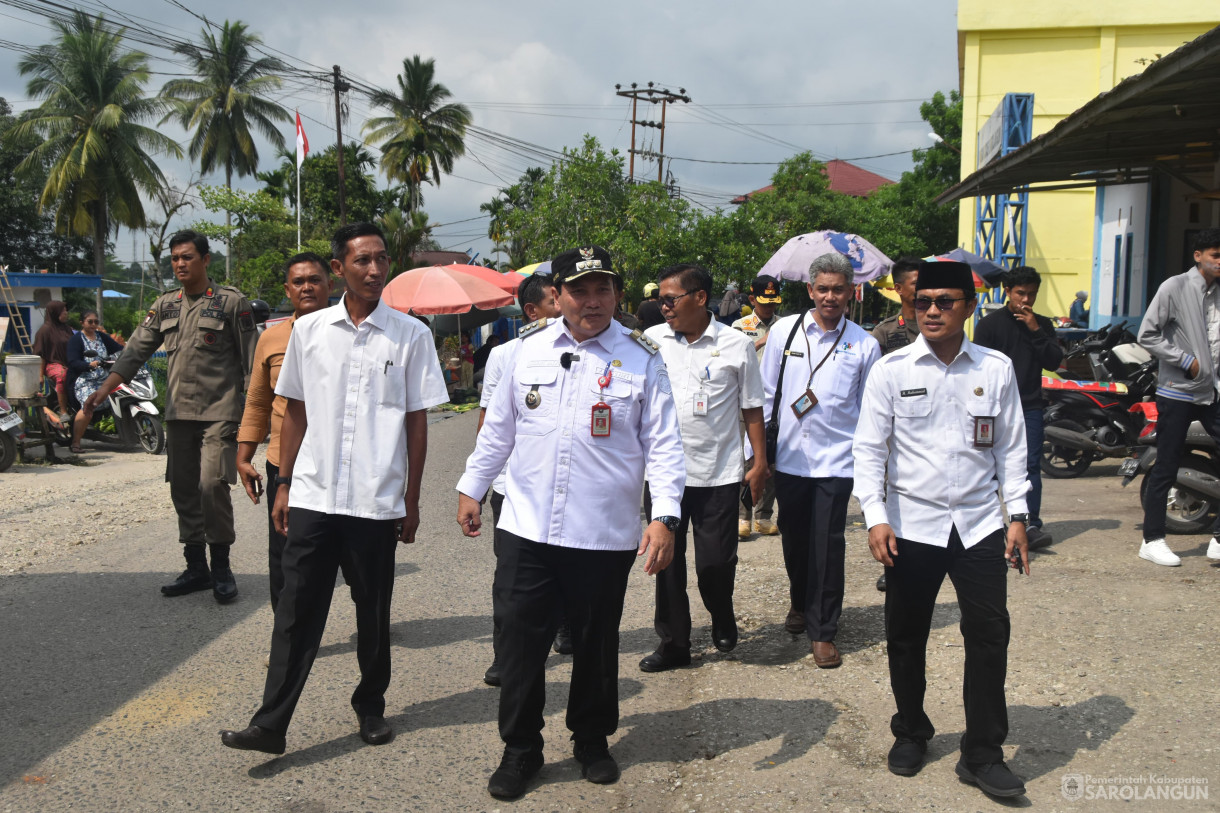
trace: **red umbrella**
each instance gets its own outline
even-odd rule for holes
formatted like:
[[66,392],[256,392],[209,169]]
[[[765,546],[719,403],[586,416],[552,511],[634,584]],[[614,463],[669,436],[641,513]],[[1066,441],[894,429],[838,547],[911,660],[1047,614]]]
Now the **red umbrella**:
[[382,298],[390,307],[405,312],[412,312],[423,315],[468,313],[472,308],[490,309],[513,304],[513,295],[491,283],[460,270],[461,266],[435,267],[416,268],[397,276],[384,288]]
[[510,293],[515,294],[520,284],[526,277],[513,271],[502,273],[494,269],[484,266],[457,264],[452,264],[442,267],[448,270],[452,270],[468,274],[488,282]]

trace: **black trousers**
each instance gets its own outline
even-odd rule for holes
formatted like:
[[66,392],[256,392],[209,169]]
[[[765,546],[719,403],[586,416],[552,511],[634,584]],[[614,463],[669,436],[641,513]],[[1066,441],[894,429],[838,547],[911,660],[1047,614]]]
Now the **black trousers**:
[[273,614],[277,607],[280,594],[283,588],[284,582],[281,566],[283,552],[287,539],[276,531],[272,514],[276,494],[279,487],[276,483],[279,467],[266,461],[266,481],[264,501],[266,502],[268,517],[268,557],[270,600]]
[[[1195,404],[1158,397],[1156,403],[1158,411],[1157,426],[1157,458],[1148,476],[1148,487],[1144,505],[1143,537],[1147,541],[1165,538],[1167,501],[1169,491],[1175,482],[1183,454],[1187,432],[1192,421],[1198,420],[1212,437],[1220,441],[1220,401],[1206,405]],[[1213,527],[1213,535],[1220,534],[1220,514]]]
[[629,571],[636,557],[636,550],[614,551],[583,550],[536,543],[497,528],[499,550],[493,591],[496,615],[500,618],[499,654],[501,670],[499,729],[507,750],[519,753],[541,752],[545,690],[545,665],[562,606],[570,625],[574,650],[566,723],[576,742],[601,743],[616,730],[618,721],[618,665],[619,631]]
[[692,625],[687,585],[686,551],[688,530],[693,525],[696,576],[699,591],[705,607],[714,619],[731,618],[733,614],[733,598],[738,542],[736,530],[739,483],[711,487],[686,487],[681,502],[681,523],[675,535],[673,561],[656,576],[656,601],[654,625],[660,640],[659,651],[665,654],[690,651]]
[[[499,555],[499,535],[494,532],[498,526],[504,500],[504,495],[492,490],[489,499],[493,514],[493,555],[498,559]],[[493,662],[499,662],[499,639],[501,624],[501,620],[497,611],[493,596]]]
[[262,705],[251,723],[279,733],[285,733],[318,651],[329,611],[338,570],[342,565],[356,611],[358,660],[361,678],[350,700],[358,716],[380,716],[384,714],[384,694],[390,680],[390,607],[393,587],[396,541],[394,520],[374,520],[293,508],[289,515],[288,539],[282,554],[281,566],[284,582],[276,610],[269,666]]
[[807,636],[812,641],[833,641],[837,633],[844,595],[845,573],[845,526],[853,478],[810,478],[775,472],[776,498],[779,509],[778,527],[780,531],[785,564],[790,584],[791,606],[805,614]]
[[954,586],[961,615],[960,629],[964,639],[965,658],[963,688],[966,728],[959,747],[967,763],[991,763],[1003,760],[1002,745],[1009,731],[1004,686],[1010,622],[1006,604],[1007,565],[1004,560],[1005,534],[1000,530],[968,549],[964,549],[956,528],[952,529],[948,549],[898,538],[895,566],[886,568],[885,618],[890,677],[897,708],[890,722],[894,736],[925,740],[932,738],[935,729],[924,710],[926,649],[936,597],[947,574]]

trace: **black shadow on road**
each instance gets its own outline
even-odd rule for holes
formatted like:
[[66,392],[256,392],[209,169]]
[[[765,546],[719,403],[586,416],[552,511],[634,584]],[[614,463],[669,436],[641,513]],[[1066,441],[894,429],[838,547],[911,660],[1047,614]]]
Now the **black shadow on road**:
[[1119,520],[1096,518],[1097,519],[1057,521],[1044,524],[1044,530],[1052,535],[1055,541],[1051,548],[1045,548],[1038,552],[1053,552],[1054,547],[1072,538],[1093,530],[1104,530],[1113,531],[1118,529],[1123,525]]
[[5,721],[0,744],[0,786],[22,776],[27,769],[64,747],[266,604],[266,576],[238,574],[239,596],[231,605],[218,605],[209,590],[171,599],[159,594],[159,586],[173,580],[178,573],[134,573],[71,573],[4,576],[0,581],[0,718]]

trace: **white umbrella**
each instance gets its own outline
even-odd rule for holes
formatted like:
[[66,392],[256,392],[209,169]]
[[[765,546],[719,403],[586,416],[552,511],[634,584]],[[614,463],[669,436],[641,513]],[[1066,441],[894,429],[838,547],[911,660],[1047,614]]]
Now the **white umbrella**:
[[888,274],[892,261],[865,239],[854,234],[825,230],[797,236],[786,242],[767,262],[759,272],[759,276],[766,275],[783,280],[807,282],[809,266],[817,257],[830,253],[843,254],[851,263],[854,274],[854,283],[858,285]]

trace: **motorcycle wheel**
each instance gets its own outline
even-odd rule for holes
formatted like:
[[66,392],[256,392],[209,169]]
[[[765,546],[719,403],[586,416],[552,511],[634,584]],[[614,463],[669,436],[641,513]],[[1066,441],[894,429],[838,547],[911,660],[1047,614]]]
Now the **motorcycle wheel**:
[[149,454],[156,455],[161,453],[165,444],[165,436],[162,424],[158,417],[145,413],[138,413],[134,419],[136,433],[140,444]]
[[[1056,445],[1047,439],[1043,441],[1040,465],[1043,474],[1053,479],[1067,479],[1081,476],[1089,467],[1095,458],[1091,452]],[[1087,432],[1086,427],[1067,419],[1055,419],[1045,425],[1081,433]]]
[[6,432],[0,431],[0,472],[6,471],[15,461],[17,457],[18,451],[15,440]]
[[[1190,493],[1172,485],[1167,496],[1166,517],[1166,529],[1168,533],[1183,534],[1196,534],[1209,529],[1212,523],[1212,516],[1219,507],[1203,497]],[[1192,468],[1210,473],[1213,469],[1208,459],[1195,456],[1187,456],[1182,462],[1180,468]],[[1145,475],[1141,484],[1140,492],[1141,506],[1145,506],[1145,498],[1149,477]]]

